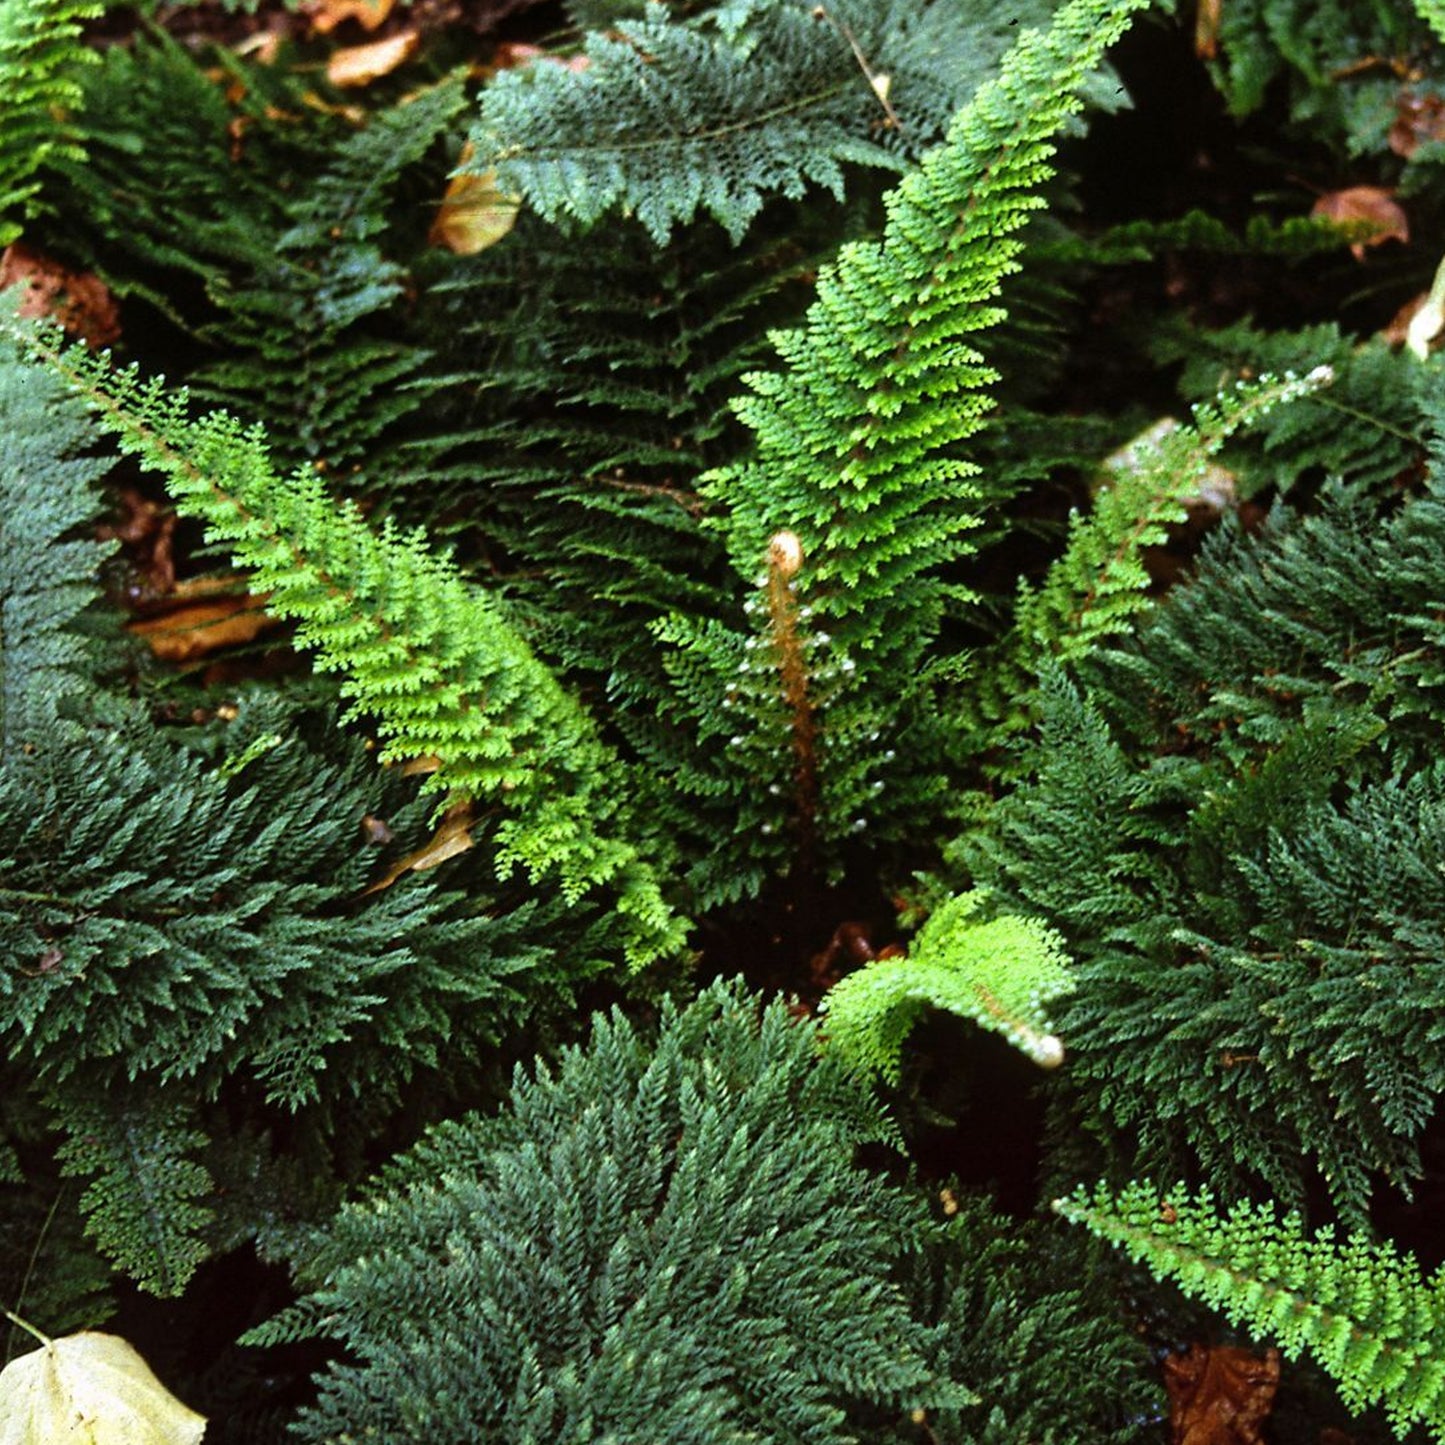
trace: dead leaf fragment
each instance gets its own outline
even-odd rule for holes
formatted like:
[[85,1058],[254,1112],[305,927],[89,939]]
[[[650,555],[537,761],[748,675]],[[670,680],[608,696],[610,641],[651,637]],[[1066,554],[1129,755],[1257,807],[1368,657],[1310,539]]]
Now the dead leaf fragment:
[[340,88],[363,87],[397,69],[414,53],[420,43],[420,32],[409,28],[382,40],[336,50],[327,63],[327,75],[332,84]]
[[265,597],[255,597],[238,586],[238,577],[192,579],[177,585],[168,597],[165,612],[128,623],[127,631],[144,639],[157,659],[177,664],[193,662],[220,649],[251,642],[268,629],[277,626],[279,621],[264,610]]
[[1238,1347],[1208,1347],[1195,1343],[1185,1353],[1168,1356],[1163,1365],[1164,1384],[1170,1403],[1170,1445],[1261,1445],[1263,1424],[1270,1414],[1280,1375],[1279,1350],[1270,1348],[1262,1358]]
[[114,344],[121,336],[118,307],[105,284],[95,274],[75,271],[18,241],[0,253],[0,289],[16,285],[26,287],[19,314],[26,318],[48,316],[60,324],[68,334],[84,340],[93,350]]
[[471,849],[474,845],[471,833],[475,820],[470,802],[462,802],[454,805],[445,812],[437,832],[427,844],[393,865],[383,877],[364,890],[365,894],[380,892],[389,887],[406,872],[428,870]]
[[166,1390],[137,1351],[124,1338],[96,1332],[84,1332],[47,1342],[43,1347],[14,1359],[0,1374],[0,1445],[199,1445],[205,1430],[206,1418],[189,1409]]
[[127,599],[131,604],[147,603],[170,593],[175,584],[174,539],[177,517],[174,509],[151,500],[133,486],[123,486],[118,493],[120,513],[118,520],[97,525],[96,535],[99,540],[116,540],[123,543],[134,569],[134,579]]
[[[481,174],[460,173],[452,176],[428,234],[429,244],[446,248],[459,255],[476,254],[504,238],[513,227],[520,207],[519,197],[498,190],[494,169]],[[458,169],[465,167],[475,152],[471,142],[466,142],[458,159]]]
[[1365,249],[1391,239],[1409,242],[1408,219],[1388,189],[1371,186],[1357,186],[1321,195],[1312,207],[1311,216],[1344,225],[1370,225],[1370,232],[1353,243],[1350,248],[1357,260],[1363,260]]
[[301,8],[315,34],[328,35],[345,21],[356,20],[365,31],[373,32],[388,18],[392,11],[395,0],[310,0]]
[[1389,148],[1396,154],[1408,159],[1422,144],[1445,140],[1445,98],[1433,94],[1417,95],[1409,91],[1402,91],[1397,100],[1397,113],[1387,137]]

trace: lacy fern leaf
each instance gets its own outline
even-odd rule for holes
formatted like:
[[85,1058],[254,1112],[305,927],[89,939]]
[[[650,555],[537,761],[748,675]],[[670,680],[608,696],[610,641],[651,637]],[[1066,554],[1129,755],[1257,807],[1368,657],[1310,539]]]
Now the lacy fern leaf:
[[898,1082],[902,1044],[914,1023],[929,1006],[961,1015],[1002,1036],[1042,1066],[1051,1068],[1063,1061],[1063,1046],[1051,1032],[1044,1010],[1049,1001],[1073,990],[1074,982],[1059,936],[1036,920],[1008,914],[981,918],[986,896],[977,890],[948,900],[933,913],[916,938],[906,958],[872,961],[834,985],[824,1000],[830,1043],[855,1069]]
[[496,834],[502,871],[521,865],[535,878],[552,873],[571,900],[602,884],[615,889],[623,943],[629,959],[638,965],[679,946],[682,926],[662,898],[656,878],[618,827],[619,766],[596,734],[591,721],[485,595],[465,585],[451,562],[430,552],[421,533],[403,534],[389,523],[373,532],[354,508],[334,506],[313,470],[280,477],[272,467],[263,433],[219,411],[192,421],[185,394],[110,368],[102,358],[40,350],[72,380],[125,450],[162,472],[180,509],[205,521],[212,539],[224,540],[278,615],[298,619],[298,636],[326,669],[341,671],[354,713],[375,717],[385,742],[384,760],[431,759],[436,770],[424,786],[454,799],[481,798],[506,810]]
[[93,61],[94,55],[78,42],[83,22],[100,14],[104,6],[96,0],[8,0],[0,9],[0,247],[18,237],[21,227],[15,216],[32,210],[41,184],[36,173],[62,156],[79,156],[78,148],[56,117],[77,107],[81,97],[75,74],[82,64]]
[[1055,1201],[1054,1211],[1123,1249],[1160,1279],[1174,1280],[1186,1292],[1225,1314],[1233,1324],[1259,1337],[1278,1341],[1289,1358],[1309,1351],[1339,1383],[1343,1402],[1353,1411],[1381,1403],[1401,1438],[1416,1421],[1426,1423],[1438,1439],[1445,1439],[1445,1278],[1425,1279],[1416,1260],[1358,1234],[1337,1242],[1331,1228],[1307,1236],[1298,1215],[1277,1216],[1274,1206],[1241,1202],[1221,1216],[1213,1196],[1134,1183],[1115,1196],[1102,1187]]

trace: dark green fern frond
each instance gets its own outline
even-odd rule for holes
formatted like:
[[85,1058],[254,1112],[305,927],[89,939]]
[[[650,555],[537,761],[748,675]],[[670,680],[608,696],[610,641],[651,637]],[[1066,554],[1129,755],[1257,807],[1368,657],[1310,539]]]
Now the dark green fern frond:
[[655,1045],[618,1014],[596,1020],[588,1047],[568,1050],[555,1070],[516,1078],[509,1109],[491,1121],[475,1117],[442,1125],[386,1173],[368,1198],[344,1209],[300,1264],[309,1295],[291,1317],[258,1333],[262,1341],[298,1331],[339,1335],[353,1363],[336,1363],[320,1378],[320,1402],[303,1412],[297,1427],[303,1440],[334,1441],[361,1417],[379,1440],[576,1440],[589,1436],[724,1445],[760,1437],[781,1445],[849,1445],[861,1437],[848,1418],[855,1411],[965,1404],[968,1392],[933,1374],[924,1362],[934,1336],[911,1318],[891,1271],[927,1229],[919,1201],[852,1166],[853,1146],[886,1126],[862,1090],[817,1051],[815,1030],[731,984],[715,985],[682,1011],[665,1004]]
[[870,962],[835,985],[823,1000],[829,1042],[852,1068],[898,1082],[902,1045],[914,1023],[929,1006],[964,1016],[1001,1035],[1043,1067],[1055,1067],[1063,1060],[1063,1045],[1052,1033],[1044,1010],[1049,1002],[1074,988],[1074,980],[1059,937],[1036,920],[1013,915],[983,916],[985,896],[975,891],[949,900],[934,911],[911,946],[907,957]]
[[164,474],[179,507],[205,521],[213,538],[225,540],[279,615],[298,618],[298,639],[318,653],[321,667],[343,672],[342,690],[357,712],[377,718],[390,760],[433,759],[437,770],[424,786],[457,799],[479,798],[506,811],[495,832],[503,874],[521,864],[534,879],[551,873],[571,900],[600,885],[616,891],[620,936],[629,960],[639,964],[677,947],[681,926],[662,899],[655,877],[620,831],[619,770],[581,708],[537,659],[489,598],[464,584],[450,562],[430,552],[421,534],[402,534],[389,523],[373,532],[355,509],[333,505],[312,469],[281,478],[271,467],[264,436],[220,412],[192,421],[183,393],[172,394],[83,354],[50,357],[85,395],[124,448]]
[[[5,440],[0,452],[0,767],[13,763],[24,743],[54,723],[81,667],[84,645],[72,630],[76,617],[97,595],[96,572],[106,548],[81,532],[97,515],[95,486],[108,464],[87,456],[99,435],[61,379],[34,362],[22,360],[13,341],[0,342],[0,426]],[[13,325],[14,294],[0,298]]]
[[60,1152],[65,1174],[90,1178],[78,1206],[88,1218],[87,1230],[107,1255],[141,1287],[162,1297],[179,1295],[209,1251],[199,1235],[211,1216],[200,1202],[212,1189],[210,1178],[192,1156],[205,1140],[176,1100],[151,1091],[132,1090],[120,1101],[101,1086],[70,1094],[59,1112],[68,1137]]
[[1277,1341],[1290,1359],[1309,1351],[1338,1382],[1344,1404],[1353,1411],[1382,1403],[1400,1438],[1417,1422],[1426,1424],[1437,1439],[1445,1439],[1445,1278],[1426,1279],[1416,1260],[1360,1234],[1338,1240],[1329,1228],[1307,1236],[1298,1215],[1279,1216],[1273,1204],[1238,1203],[1222,1215],[1212,1194],[1133,1183],[1116,1195],[1102,1187],[1055,1201],[1055,1212],[1119,1247],[1161,1279],[1171,1279],[1259,1339]]
[[84,21],[100,14],[104,6],[97,0],[8,0],[0,9],[0,246],[9,244],[21,233],[21,217],[33,212],[41,183],[36,174],[63,157],[80,158],[82,154],[63,117],[76,109],[82,99],[77,74],[94,56],[78,41]]
[[1045,20],[1048,9],[1034,0],[1005,16],[989,4],[930,4],[912,0],[834,0],[823,11],[800,0],[757,0],[683,19],[654,4],[638,19],[622,19],[588,38],[580,72],[550,63],[502,73],[484,93],[472,169],[496,172],[500,185],[517,190],[544,218],[587,226],[614,210],[634,213],[659,244],[679,225],[706,211],[739,240],[770,196],[800,197],[812,186],[842,195],[845,165],[897,168],[939,138],[948,119],[1004,52],[1017,22]]

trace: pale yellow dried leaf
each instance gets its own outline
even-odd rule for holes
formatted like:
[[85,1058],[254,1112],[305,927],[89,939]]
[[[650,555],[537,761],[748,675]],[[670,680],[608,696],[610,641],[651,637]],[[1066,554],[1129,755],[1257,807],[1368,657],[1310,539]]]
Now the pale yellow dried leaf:
[[[479,174],[456,174],[450,181],[429,232],[428,242],[462,255],[476,254],[504,238],[513,227],[519,210],[519,199],[498,189],[494,170]],[[459,165],[465,165],[473,151],[468,141],[459,159]]]
[[368,894],[386,890],[408,871],[426,871],[471,849],[475,845],[470,831],[476,822],[470,801],[454,805],[446,811],[435,835],[426,845],[400,860],[389,869],[385,875],[364,891]]
[[104,1333],[84,1332],[51,1341],[48,1345],[13,1360],[0,1374],[0,1445],[198,1445],[205,1431],[206,1419],[184,1405],[166,1390],[137,1351],[124,1339]]
[[406,30],[382,40],[358,46],[340,48],[333,53],[327,65],[327,76],[336,87],[349,88],[364,86],[396,69],[410,57],[420,42],[420,33],[415,30]]

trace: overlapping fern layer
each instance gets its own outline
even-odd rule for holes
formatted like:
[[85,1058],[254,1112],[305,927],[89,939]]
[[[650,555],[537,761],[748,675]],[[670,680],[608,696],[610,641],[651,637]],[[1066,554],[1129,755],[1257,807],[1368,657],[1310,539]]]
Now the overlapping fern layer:
[[[1123,1167],[1165,1178],[1193,1159],[1223,1188],[1254,1177],[1287,1201],[1302,1202],[1312,1169],[1321,1171],[1335,1205],[1358,1222],[1379,1173],[1405,1189],[1419,1172],[1418,1142],[1445,1082],[1436,1035],[1445,982],[1438,959],[1441,775],[1435,748],[1442,705],[1437,607],[1445,499],[1437,460],[1428,485],[1383,517],[1368,491],[1334,490],[1314,516],[1279,511],[1259,537],[1223,534],[1188,585],[1179,588],[1125,641],[1096,653],[1078,667],[1088,692],[1058,676],[1050,685],[1029,782],[995,808],[989,829],[961,845],[971,875],[1060,929],[1077,961],[1079,990],[1062,1009],[1059,1024],[1074,1053],[1064,1116],[1095,1121]],[[1430,422],[1439,426],[1439,374],[1431,369],[1423,396]]]
[[102,1247],[137,1279],[161,1290],[178,1290],[207,1249],[194,1197],[206,1192],[204,1112],[242,1072],[271,1111],[309,1110],[315,1128],[347,1147],[424,1077],[436,1093],[477,1079],[466,1053],[491,1045],[609,955],[606,915],[569,908],[566,958],[546,923],[557,902],[508,900],[474,870],[467,891],[415,878],[368,895],[380,863],[361,830],[367,815],[383,818],[397,838],[425,839],[425,808],[406,779],[381,773],[359,747],[259,696],[241,707],[220,760],[159,734],[145,711],[96,680],[100,661],[82,626],[97,602],[99,546],[86,535],[98,505],[93,484],[109,463],[86,456],[97,434],[51,369],[19,358],[12,342],[0,366],[0,398],[7,444],[0,471],[6,546],[0,559],[0,829],[0,1031],[8,1060],[0,1131],[43,1127],[23,1109],[19,1079],[45,1091],[50,1124],[71,1137],[70,1170],[101,1176],[82,1202]]

